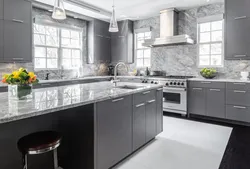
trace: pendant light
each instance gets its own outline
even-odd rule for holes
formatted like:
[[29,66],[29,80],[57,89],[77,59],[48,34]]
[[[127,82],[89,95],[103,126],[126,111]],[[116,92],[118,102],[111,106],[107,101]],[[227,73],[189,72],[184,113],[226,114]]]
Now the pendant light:
[[117,24],[115,9],[114,0],[113,0],[113,4],[112,9],[113,7],[112,16],[110,22],[109,32],[118,32],[119,31],[118,26],[118,22]]
[[52,15],[52,18],[58,20],[62,20],[66,19],[66,14],[63,3],[63,0],[55,0],[54,7]]

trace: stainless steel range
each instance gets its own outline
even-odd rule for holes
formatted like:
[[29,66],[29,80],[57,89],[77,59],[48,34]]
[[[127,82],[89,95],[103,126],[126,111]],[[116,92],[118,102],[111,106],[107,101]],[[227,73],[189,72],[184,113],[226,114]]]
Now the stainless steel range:
[[192,76],[164,76],[166,77],[162,77],[146,78],[142,80],[142,84],[143,83],[162,84],[164,86],[163,89],[163,107],[164,111],[174,113],[185,115],[187,114],[187,80],[188,78],[192,78]]

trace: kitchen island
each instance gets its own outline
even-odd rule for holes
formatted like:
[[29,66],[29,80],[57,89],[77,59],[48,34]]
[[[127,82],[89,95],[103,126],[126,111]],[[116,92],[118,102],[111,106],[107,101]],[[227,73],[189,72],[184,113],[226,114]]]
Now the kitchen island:
[[[33,90],[33,99],[26,101],[14,101],[8,100],[8,93],[0,93],[0,102],[1,106],[0,119],[0,156],[1,160],[0,169],[21,168],[21,159],[16,144],[19,138],[30,133],[45,130],[53,130],[61,132],[63,136],[62,144],[59,149],[59,163],[63,168],[76,169],[86,168],[91,169],[106,169],[116,164],[123,159],[151,140],[162,131],[162,85],[126,83],[119,83],[118,87],[114,87],[110,82],[99,82],[97,83],[80,84],[37,89]],[[30,156],[29,168],[51,168],[52,164],[52,160],[51,156],[46,154],[38,156]]]

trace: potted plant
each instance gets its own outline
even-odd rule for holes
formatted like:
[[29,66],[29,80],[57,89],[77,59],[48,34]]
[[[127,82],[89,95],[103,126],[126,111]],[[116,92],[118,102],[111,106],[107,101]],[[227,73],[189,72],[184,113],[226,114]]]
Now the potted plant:
[[8,84],[8,87],[9,99],[26,100],[24,99],[32,98],[32,84],[35,84],[39,82],[39,81],[34,73],[35,72],[29,72],[25,69],[23,68],[18,69],[20,70],[14,71],[10,74],[5,74],[3,77],[2,82]]

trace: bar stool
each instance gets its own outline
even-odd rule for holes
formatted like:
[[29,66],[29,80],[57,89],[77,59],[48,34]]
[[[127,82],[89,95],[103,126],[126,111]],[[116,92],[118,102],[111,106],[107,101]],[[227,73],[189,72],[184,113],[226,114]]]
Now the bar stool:
[[52,131],[43,131],[41,132],[33,133],[23,137],[20,139],[19,140],[17,144],[19,150],[22,154],[23,165],[23,169],[28,169],[28,155],[36,155],[46,153],[52,151],[53,151],[54,165],[54,169],[60,169],[59,165],[58,167],[58,162],[57,149],[60,145],[62,137],[58,132]]

